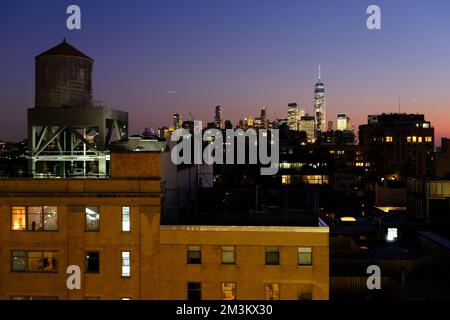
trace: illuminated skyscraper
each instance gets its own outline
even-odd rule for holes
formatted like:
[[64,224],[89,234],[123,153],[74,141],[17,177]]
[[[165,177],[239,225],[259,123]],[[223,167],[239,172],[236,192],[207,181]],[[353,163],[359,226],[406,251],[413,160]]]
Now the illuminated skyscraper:
[[333,122],[334,121],[328,121],[328,131],[333,131],[333,126],[334,128]]
[[311,116],[306,115],[302,116],[299,122],[299,131],[304,131],[306,134],[308,143],[314,143],[316,139],[315,134],[315,118],[312,116]]
[[339,113],[337,116],[337,130],[344,131],[353,131],[353,125],[351,119],[344,113]]
[[298,129],[299,111],[297,103],[289,103],[288,106],[288,125],[290,130],[294,130],[297,131]]
[[248,118],[247,122],[247,126],[249,127],[253,127],[254,123],[252,116],[250,115]]
[[223,113],[222,106],[219,105],[215,107],[215,120],[216,128],[218,129],[222,129],[223,127],[223,120],[222,122]]
[[326,131],[326,111],[325,94],[325,90],[324,85],[321,80],[321,76],[320,65],[319,68],[319,76],[318,81],[315,85],[314,92],[314,114],[316,126],[316,132],[322,132]]
[[173,125],[174,129],[178,129],[182,127],[182,118],[180,114],[176,113],[173,116]]
[[266,106],[262,106],[261,109],[260,119],[261,121],[261,128],[266,128],[267,126],[267,119],[266,110]]

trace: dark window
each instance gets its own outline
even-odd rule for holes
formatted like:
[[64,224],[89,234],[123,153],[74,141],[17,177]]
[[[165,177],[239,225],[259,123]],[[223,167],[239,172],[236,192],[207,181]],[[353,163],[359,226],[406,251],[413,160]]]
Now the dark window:
[[100,255],[98,251],[90,251],[92,252],[87,252],[86,257],[86,272],[91,273],[99,273],[100,271]]
[[12,254],[12,271],[15,272],[26,272],[27,270],[27,252],[21,251],[13,251]]
[[268,265],[279,265],[279,248],[277,247],[268,247],[267,249],[266,247],[265,260],[265,264]]
[[196,301],[201,300],[201,283],[195,282],[188,282],[187,300],[192,301]]
[[301,265],[308,266],[312,265],[312,248],[310,247],[299,247],[298,250],[298,265]]
[[303,292],[299,294],[298,297],[299,300],[312,300],[312,296],[311,292]]
[[235,247],[233,246],[223,246],[222,249],[222,264],[235,264]]
[[200,246],[188,246],[187,259],[187,263],[190,264],[201,264],[201,250]]

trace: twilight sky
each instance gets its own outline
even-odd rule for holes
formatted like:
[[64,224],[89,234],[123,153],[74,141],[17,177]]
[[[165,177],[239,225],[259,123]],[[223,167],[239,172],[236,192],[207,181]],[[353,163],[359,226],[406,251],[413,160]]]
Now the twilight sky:
[[[34,105],[34,56],[58,44],[66,37],[67,41],[94,59],[94,97],[112,107],[129,112],[130,133],[142,132],[144,128],[171,124],[171,115],[177,111],[187,120],[190,111],[196,120],[212,121],[215,105],[220,104],[224,107],[224,118],[235,122],[249,115],[256,116],[261,105],[267,105],[269,118],[287,117],[287,103],[296,101],[312,114],[313,86],[317,78],[318,64],[322,64],[322,78],[326,86],[327,104],[327,119],[336,122],[337,112],[347,112],[357,125],[366,121],[367,114],[398,111],[398,97],[400,93],[402,112],[425,113],[435,128],[437,139],[450,134],[450,0],[270,0],[97,0],[93,1],[75,0],[1,1],[0,8],[0,138],[14,140],[26,137],[26,109]],[[66,7],[71,4],[79,4],[82,14],[82,31],[69,31],[66,27]],[[366,28],[366,8],[371,4],[380,5],[382,12],[382,29],[373,31]]]

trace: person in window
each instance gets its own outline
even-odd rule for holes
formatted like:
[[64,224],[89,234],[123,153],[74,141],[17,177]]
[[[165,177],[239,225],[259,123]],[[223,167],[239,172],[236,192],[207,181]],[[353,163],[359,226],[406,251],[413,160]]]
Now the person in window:
[[44,258],[43,263],[43,268],[44,272],[52,272],[54,271],[54,267],[55,263],[54,259]]

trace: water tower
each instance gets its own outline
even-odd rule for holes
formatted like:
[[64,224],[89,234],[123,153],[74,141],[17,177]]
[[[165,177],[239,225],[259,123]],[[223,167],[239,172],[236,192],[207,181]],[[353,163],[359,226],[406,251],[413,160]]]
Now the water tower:
[[93,64],[93,59],[76,49],[64,40],[62,43],[50,49],[35,57],[36,74],[35,79],[35,107],[28,109],[29,174],[36,176],[104,176],[108,174],[109,151],[109,144],[114,140],[126,140],[128,136],[128,113],[111,109],[105,106],[93,102],[92,76]]

